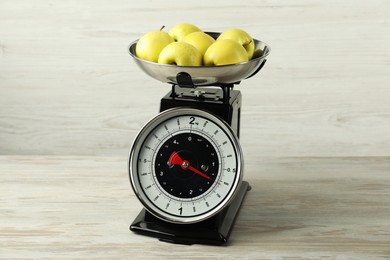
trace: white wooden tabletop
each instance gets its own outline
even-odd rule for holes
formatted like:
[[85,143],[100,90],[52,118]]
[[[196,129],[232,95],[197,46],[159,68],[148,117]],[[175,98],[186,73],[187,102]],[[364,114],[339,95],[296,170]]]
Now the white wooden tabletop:
[[360,157],[340,158],[264,158],[248,164],[245,178],[252,187],[245,199],[227,245],[221,246],[191,245],[179,245],[161,242],[156,239],[135,234],[129,231],[129,226],[142,208],[130,187],[127,174],[125,159],[121,157],[53,156],[0,156],[0,180],[2,187],[0,191],[0,257],[8,259],[13,257],[28,258],[102,258],[106,259],[163,258],[179,259],[206,258],[233,259],[241,258],[262,259],[301,259],[332,259],[336,258],[363,259],[390,257],[390,174],[390,161],[384,157],[364,158]]
[[[137,1],[103,1],[1,0],[0,8],[0,258],[131,258],[135,257],[186,258],[252,258],[256,259],[311,258],[318,259],[349,258],[385,258],[390,256],[390,179],[390,2],[385,0],[359,1],[282,0],[210,1]],[[205,31],[219,32],[237,26],[271,46],[271,53],[264,68],[258,75],[243,81],[235,87],[242,95],[241,135],[240,139],[245,161],[245,178],[253,187],[245,200],[228,245],[223,247],[173,245],[131,233],[127,228],[142,207],[130,189],[126,167],[129,149],[140,128],[158,112],[160,99],[170,90],[170,85],[153,80],[139,69],[128,54],[129,44],[148,31],[157,30],[164,24],[167,29],[181,22],[193,23]]]

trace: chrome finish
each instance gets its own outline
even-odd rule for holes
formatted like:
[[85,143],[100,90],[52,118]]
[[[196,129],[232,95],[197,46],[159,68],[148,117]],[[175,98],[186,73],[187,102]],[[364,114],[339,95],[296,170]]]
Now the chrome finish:
[[[250,61],[231,65],[213,66],[181,66],[160,64],[140,59],[135,54],[135,48],[138,40],[132,42],[129,48],[129,52],[137,65],[147,74],[153,78],[166,83],[177,84],[176,75],[181,72],[185,72],[190,75],[195,86],[199,86],[225,84],[236,83],[252,75],[263,63],[270,52],[270,47],[264,42],[254,39],[255,45],[255,55]],[[206,32],[216,39],[220,33]]]
[[[212,217],[218,213],[228,205],[229,205],[238,192],[243,179],[243,155],[238,138],[228,124],[220,118],[202,110],[190,108],[173,108],[160,113],[152,119],[141,129],[133,143],[132,147],[129,154],[128,167],[129,179],[134,192],[140,201],[151,214],[161,219],[172,223],[181,224],[196,223]],[[157,127],[167,120],[183,115],[192,115],[206,118],[214,123],[222,130],[223,130],[229,139],[237,156],[237,167],[236,176],[228,194],[218,206],[207,212],[197,216],[191,217],[186,217],[174,216],[167,213],[162,209],[153,204],[150,200],[144,193],[140,183],[139,174],[140,174],[137,170],[137,160],[143,144],[144,142],[153,131]],[[188,167],[188,165],[183,165],[183,167]]]

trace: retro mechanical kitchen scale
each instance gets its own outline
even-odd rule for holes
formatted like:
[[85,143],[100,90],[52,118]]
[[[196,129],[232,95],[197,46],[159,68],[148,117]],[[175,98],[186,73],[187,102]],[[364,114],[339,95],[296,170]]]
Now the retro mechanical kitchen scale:
[[[147,74],[160,81],[171,84],[172,88],[161,100],[159,114],[148,122],[139,132],[132,146],[129,157],[128,166],[131,185],[136,195],[144,207],[130,226],[130,230],[140,234],[155,237],[163,241],[184,244],[210,244],[219,245],[227,242],[245,195],[250,189],[249,183],[242,180],[243,172],[243,156],[239,142],[240,128],[241,94],[232,88],[242,80],[253,76],[262,68],[270,51],[269,46],[263,42],[255,39],[255,55],[250,61],[232,65],[192,67],[159,64],[139,59],[135,54],[136,41],[130,45],[129,51],[138,66]],[[217,38],[220,33],[209,33],[212,37]]]

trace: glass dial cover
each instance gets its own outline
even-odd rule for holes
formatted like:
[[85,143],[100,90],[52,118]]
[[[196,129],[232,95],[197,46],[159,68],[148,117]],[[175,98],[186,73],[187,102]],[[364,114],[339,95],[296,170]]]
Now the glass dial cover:
[[175,108],[162,112],[151,120],[141,129],[132,146],[129,158],[129,176],[132,187],[138,198],[149,212],[163,220],[174,223],[195,223],[206,219],[218,213],[230,203],[235,194],[242,179],[243,165],[242,151],[236,136],[230,127],[226,122],[210,113],[202,110],[190,108]]

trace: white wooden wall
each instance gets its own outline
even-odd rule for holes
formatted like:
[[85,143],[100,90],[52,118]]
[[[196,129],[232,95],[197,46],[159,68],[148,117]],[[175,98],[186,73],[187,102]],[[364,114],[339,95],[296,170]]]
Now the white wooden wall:
[[271,0],[221,1],[157,1],[98,1],[84,0],[59,1],[49,0],[26,1],[0,0],[0,154],[89,155],[126,155],[136,134],[143,124],[157,113],[160,99],[171,87],[156,81],[141,72],[127,53],[128,45],[146,32],[158,29],[164,24],[167,28],[182,22],[194,23],[206,31],[222,31],[231,27],[240,27],[271,46],[272,51],[265,67],[257,76],[242,82],[236,89],[241,90],[243,97],[241,140],[245,156],[249,161],[261,156],[388,156],[390,152],[390,2],[385,0],[357,1]]

